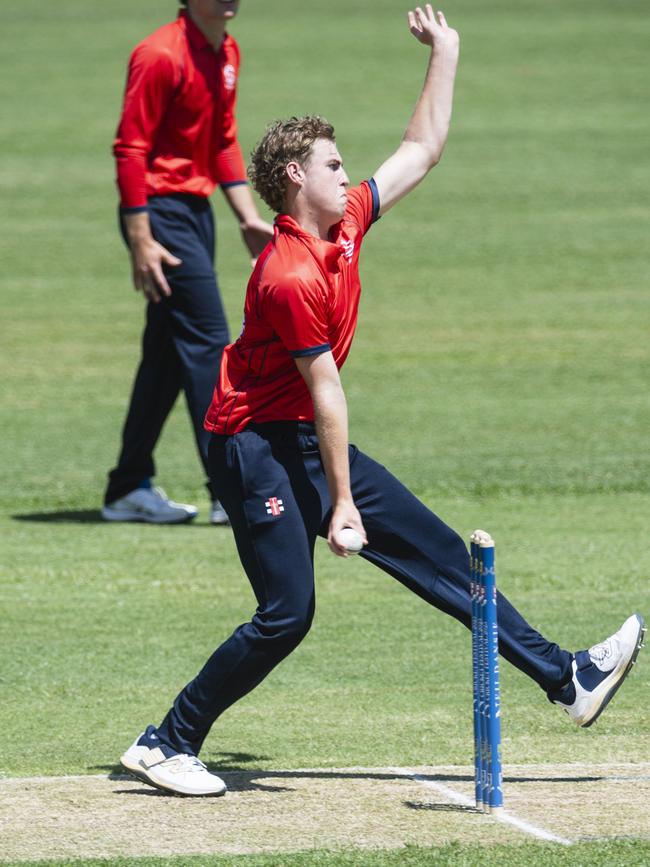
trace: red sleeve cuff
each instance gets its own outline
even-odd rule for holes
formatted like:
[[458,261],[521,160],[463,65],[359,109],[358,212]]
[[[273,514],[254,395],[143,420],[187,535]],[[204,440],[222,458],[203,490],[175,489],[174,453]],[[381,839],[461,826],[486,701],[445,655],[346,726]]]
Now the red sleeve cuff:
[[217,162],[217,179],[219,184],[229,184],[247,182],[246,168],[239,142],[236,140],[218,153]]
[[116,152],[117,183],[120,195],[120,203],[123,208],[143,208],[147,206],[146,174],[146,160],[144,155],[139,152],[129,151],[131,152]]

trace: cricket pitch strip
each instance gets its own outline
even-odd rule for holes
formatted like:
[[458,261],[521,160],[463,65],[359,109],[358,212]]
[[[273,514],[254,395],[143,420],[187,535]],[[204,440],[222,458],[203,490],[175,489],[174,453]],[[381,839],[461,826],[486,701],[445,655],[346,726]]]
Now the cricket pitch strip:
[[316,848],[345,849],[391,849],[406,845],[439,846],[450,842],[519,843],[532,837],[564,846],[578,841],[627,837],[647,840],[650,835],[650,763],[595,765],[505,765],[504,770],[505,813],[500,819],[476,812],[473,805],[473,768],[454,766],[399,768],[357,768],[271,771],[217,771],[230,788],[226,797],[198,799],[170,797],[124,775],[11,778],[0,779],[0,861],[72,858],[292,852]]

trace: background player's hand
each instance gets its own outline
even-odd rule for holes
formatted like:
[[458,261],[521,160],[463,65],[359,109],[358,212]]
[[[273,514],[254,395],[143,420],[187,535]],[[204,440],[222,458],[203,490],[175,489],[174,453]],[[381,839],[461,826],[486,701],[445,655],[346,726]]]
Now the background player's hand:
[[162,296],[171,296],[171,289],[165,277],[163,265],[173,267],[180,265],[182,260],[172,254],[165,248],[151,237],[145,240],[131,240],[130,245],[134,288],[138,291],[142,291],[147,298],[155,303],[159,302]]
[[260,218],[256,218],[240,225],[243,240],[251,256],[253,267],[257,258],[268,243],[273,237],[273,226]]
[[413,11],[408,11],[408,22],[410,31],[418,41],[433,48],[443,47],[458,50],[459,38],[457,31],[449,27],[444,16],[441,11],[435,12],[430,4],[426,4],[424,8],[418,7]]
[[349,556],[347,550],[340,540],[339,535],[340,531],[346,527],[350,527],[360,534],[366,546],[367,542],[367,536],[359,513],[353,503],[337,504],[334,509],[330,523],[327,540],[330,549],[338,556],[345,557]]

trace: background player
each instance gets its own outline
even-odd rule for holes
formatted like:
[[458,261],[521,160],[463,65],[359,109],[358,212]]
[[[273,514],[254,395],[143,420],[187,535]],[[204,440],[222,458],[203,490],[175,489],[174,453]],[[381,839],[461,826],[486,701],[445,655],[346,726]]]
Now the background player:
[[[225,28],[238,10],[239,0],[186,0],[177,20],[158,29],[136,47],[130,59],[124,105],[114,145],[122,230],[130,250],[134,285],[149,301],[142,345],[142,357],[133,388],[117,466],[110,472],[102,514],[106,520],[175,523],[191,520],[198,512],[194,506],[172,502],[151,480],[155,473],[153,450],[180,390],[184,391],[201,460],[206,470],[209,435],[202,426],[223,349],[230,339],[214,271],[214,221],[208,197],[219,184],[240,225],[244,242],[255,259],[271,236],[271,227],[260,218],[246,182],[245,167],[237,137],[235,106],[240,50]],[[218,500],[218,492],[208,483],[212,501],[211,522],[226,523],[228,519]]]

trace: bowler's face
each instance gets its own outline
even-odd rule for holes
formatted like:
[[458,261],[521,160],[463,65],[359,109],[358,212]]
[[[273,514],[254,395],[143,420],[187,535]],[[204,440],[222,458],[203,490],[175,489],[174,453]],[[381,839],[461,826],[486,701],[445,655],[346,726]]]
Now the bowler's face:
[[317,139],[312,146],[311,152],[303,168],[305,176],[303,192],[310,209],[318,214],[320,219],[327,220],[332,225],[341,220],[346,207],[349,179],[343,167],[342,160],[335,143],[327,139]]

